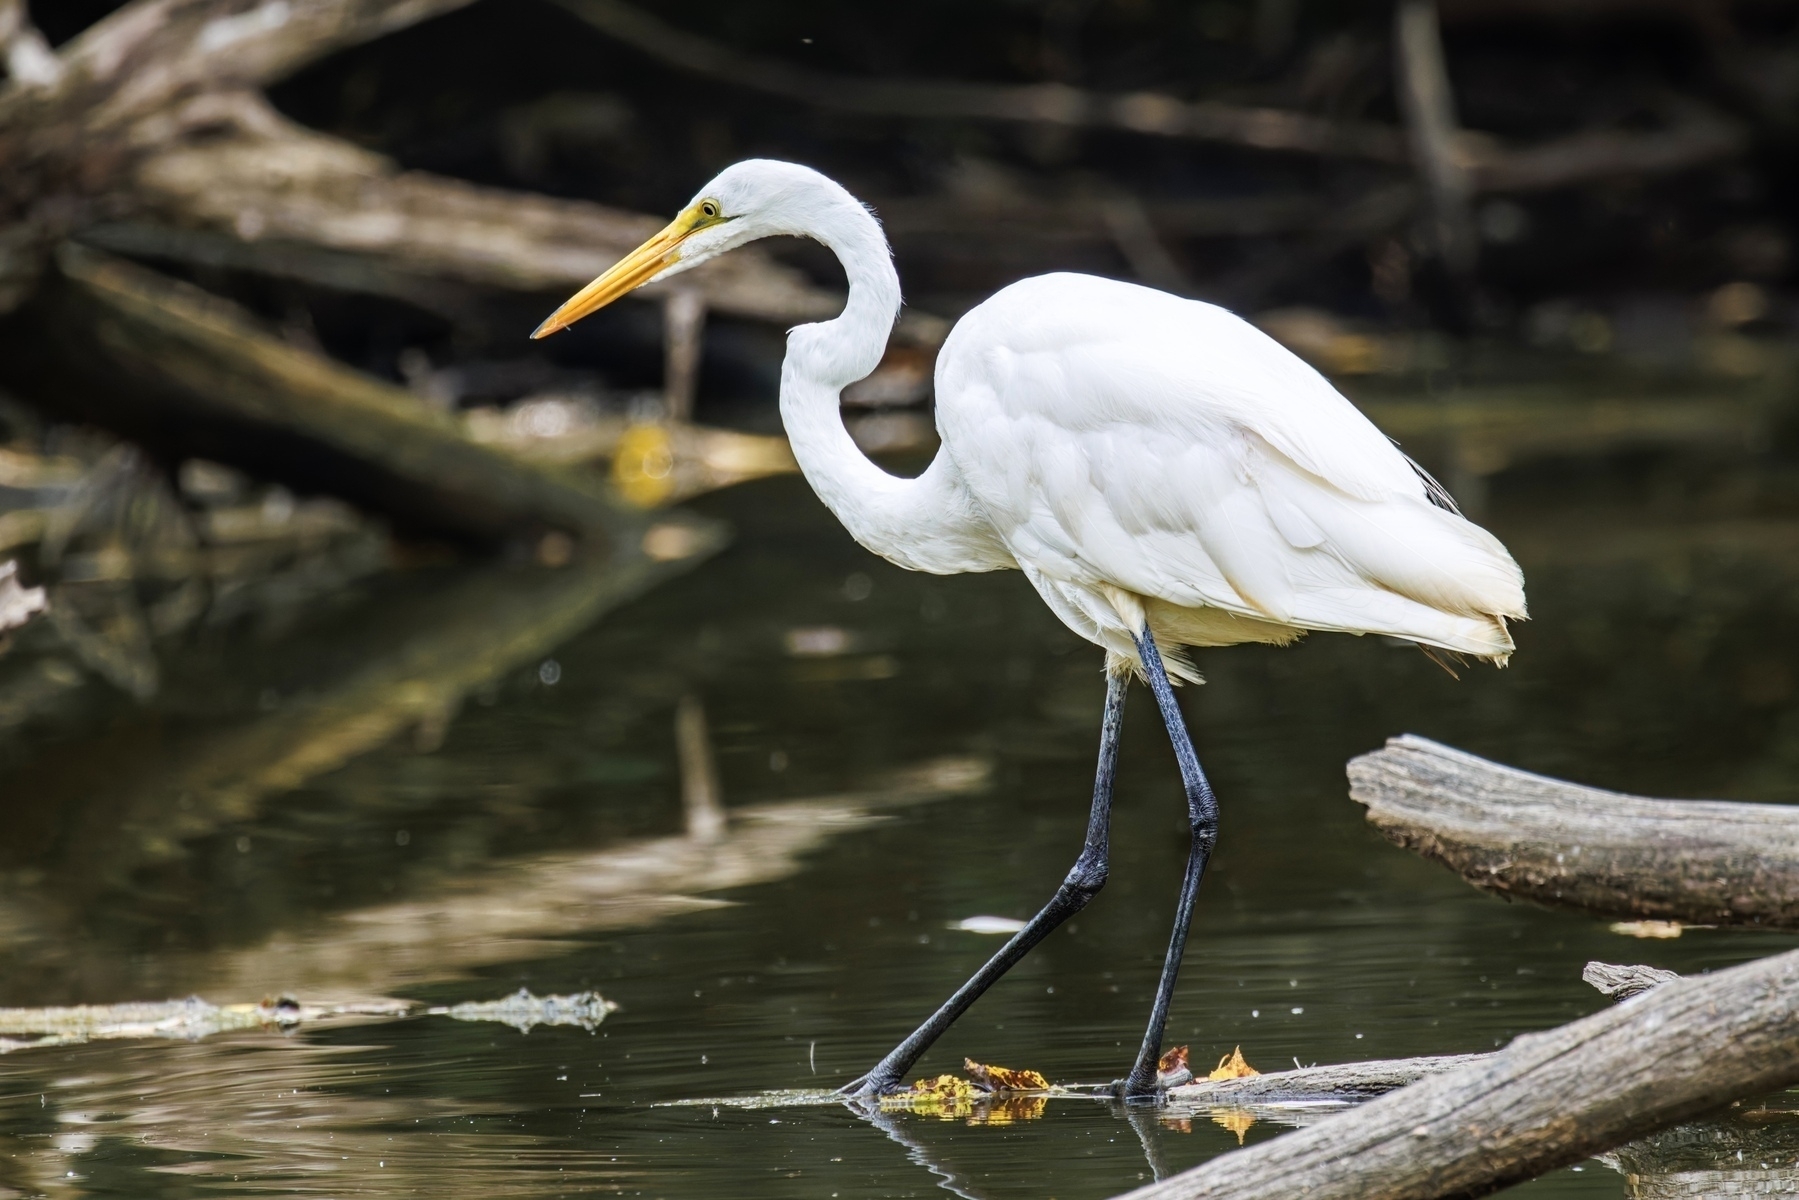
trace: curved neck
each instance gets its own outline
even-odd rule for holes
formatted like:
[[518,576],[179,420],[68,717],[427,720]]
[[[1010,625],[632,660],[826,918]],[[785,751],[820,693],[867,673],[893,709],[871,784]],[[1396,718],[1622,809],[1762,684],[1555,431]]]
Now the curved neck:
[[993,542],[979,530],[967,528],[972,512],[946,453],[941,450],[925,473],[914,480],[893,476],[869,460],[847,433],[840,411],[841,389],[869,375],[881,361],[901,303],[900,285],[886,240],[876,220],[846,192],[836,188],[816,207],[801,234],[818,240],[837,254],[849,281],[848,300],[842,313],[833,320],[800,326],[790,331],[781,384],[781,413],[796,460],[811,486],[862,546],[905,567],[943,573],[994,568],[991,550],[971,554],[970,542]]

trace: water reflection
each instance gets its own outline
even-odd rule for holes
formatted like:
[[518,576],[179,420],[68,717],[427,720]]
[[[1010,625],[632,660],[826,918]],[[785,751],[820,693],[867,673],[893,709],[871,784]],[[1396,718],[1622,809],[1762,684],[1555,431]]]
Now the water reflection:
[[[667,1101],[833,1087],[866,1068],[993,949],[967,918],[1026,916],[1053,888],[1080,844],[1102,686],[1096,659],[1052,620],[1015,575],[936,580],[871,564],[793,480],[772,480],[707,501],[739,525],[738,543],[714,561],[593,623],[610,602],[581,571],[414,571],[386,578],[285,634],[221,630],[170,661],[156,701],[14,743],[0,890],[0,1001],[19,1005],[203,996],[215,1003],[388,994],[430,1005],[592,989],[623,1006],[596,1029],[472,1025],[442,1017],[229,1033],[195,1043],[109,1043],[25,1051],[0,1058],[0,1186],[22,1195],[609,1193],[680,1196],[1105,1196],[1280,1131],[1261,1111],[1136,1114],[1087,1098],[965,1112],[855,1112],[838,1105],[657,1107]],[[1793,576],[1799,523],[1612,496],[1542,507],[1498,494],[1491,518],[1532,577],[1534,612],[1513,669],[1450,681],[1411,651],[1347,637],[1202,655],[1210,684],[1183,697],[1224,806],[1224,828],[1169,1032],[1207,1064],[1238,1045],[1257,1067],[1480,1050],[1606,1004],[1578,978],[1590,958],[1700,971],[1792,946],[1788,935],[1696,930],[1673,942],[1624,940],[1589,918],[1498,902],[1369,834],[1343,790],[1343,762],[1406,729],[1530,768],[1645,793],[1790,799],[1799,742]],[[1140,697],[1126,720],[1112,880],[1104,894],[971,1011],[920,1070],[951,1071],[965,1057],[1035,1069],[1063,1084],[1115,1077],[1142,1030],[1186,845],[1174,764]],[[1786,1126],[1750,1105],[1716,1136],[1688,1127],[1522,1189],[1535,1196],[1666,1195]],[[708,748],[714,783],[696,793],[695,744]]]

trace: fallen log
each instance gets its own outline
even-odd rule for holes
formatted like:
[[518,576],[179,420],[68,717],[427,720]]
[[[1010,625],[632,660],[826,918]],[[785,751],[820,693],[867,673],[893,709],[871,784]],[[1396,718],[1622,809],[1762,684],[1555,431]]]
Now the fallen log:
[[1250,1148],[1227,1153],[1185,1173],[1127,1194],[1134,1200],[1288,1200],[1435,1200],[1443,1196],[1482,1196],[1721,1107],[1731,1101],[1799,1082],[1799,950],[1704,976],[1678,979],[1630,1001],[1545,1033],[1523,1035],[1489,1058],[1429,1078],[1355,1109]]
[[[137,208],[129,220],[99,225],[82,236],[95,245],[152,257],[246,269],[436,306],[431,292],[442,280],[527,291],[563,291],[584,285],[654,233],[662,220],[597,204],[483,187],[420,171],[403,171],[391,159],[289,122],[257,92],[205,96],[207,138],[179,140],[140,159],[128,178]],[[676,284],[650,286],[642,296],[661,297],[675,287],[695,294],[716,312],[776,321],[816,320],[841,310],[842,294],[811,284],[803,274],[752,248],[685,273]]]
[[[441,312],[441,279],[560,292],[586,282],[660,226],[655,218],[580,202],[484,188],[421,172],[402,172],[390,160],[282,119],[257,90],[324,56],[466,5],[459,0],[135,0],[90,27],[53,55],[16,5],[0,5],[0,47],[14,63],[13,79],[0,93],[0,313],[12,310],[34,293],[53,247],[68,236],[102,225],[95,242],[133,253],[244,268],[403,298]],[[842,297],[754,250],[702,267],[682,280],[716,310],[779,321],[808,320],[836,312]]]
[[1799,928],[1799,809],[1784,805],[1650,799],[1570,783],[1503,766],[1413,735],[1404,735],[1348,764],[1351,798],[1368,807],[1367,819],[1388,839],[1449,867],[1482,890],[1608,915],[1707,924]]
[[524,460],[468,437],[460,423],[401,389],[266,333],[237,305],[156,273],[87,249],[69,246],[58,256],[58,278],[44,300],[9,328],[9,370],[21,373],[42,404],[67,408],[174,458],[196,456],[230,463],[305,491],[322,491],[350,498],[420,529],[489,540],[551,528],[601,542],[640,537],[642,520],[615,499],[598,476]]
[[470,0],[312,0],[302,5],[279,0],[137,0],[95,23],[62,48],[33,80],[15,80],[0,93],[0,312],[10,309],[30,294],[51,248],[71,231],[129,205],[121,186],[137,159],[188,134],[192,119],[209,120],[204,108],[186,102],[207,92],[264,86],[325,55],[466,5]]

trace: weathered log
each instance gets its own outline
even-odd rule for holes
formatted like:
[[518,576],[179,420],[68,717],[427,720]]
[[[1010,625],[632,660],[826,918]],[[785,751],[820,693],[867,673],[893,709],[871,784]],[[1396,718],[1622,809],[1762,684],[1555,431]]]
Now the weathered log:
[[[150,256],[243,268],[431,304],[433,281],[447,279],[486,287],[556,291],[581,287],[655,232],[661,220],[596,204],[484,187],[399,167],[388,158],[289,122],[256,92],[214,93],[189,106],[206,111],[208,138],[176,141],[140,159],[128,177],[135,210],[130,220],[101,226],[85,236],[98,245]],[[811,284],[804,275],[751,248],[686,273],[675,283],[645,288],[644,297],[661,297],[678,285],[718,312],[779,321],[813,320],[837,313],[843,295]]]
[[407,392],[266,333],[237,305],[156,273],[70,245],[59,255],[57,284],[25,320],[13,322],[9,368],[24,373],[44,403],[61,403],[172,457],[198,456],[231,463],[300,488],[345,496],[418,527],[482,538],[552,527],[593,539],[632,538],[641,521],[613,497],[599,477],[521,459],[470,438],[451,415],[434,410]]
[[1168,1180],[1128,1193],[1135,1200],[1256,1200],[1305,1196],[1312,1200],[1417,1200],[1484,1195],[1720,1107],[1733,1100],[1799,1082],[1799,950],[1707,975],[1674,981],[1643,996],[1548,1032],[1520,1036],[1498,1053],[1470,1065],[1431,1077],[1360,1107],[1248,1149],[1232,1152]]
[[[320,57],[461,6],[463,0],[161,0],[138,0],[92,26],[51,59],[39,82],[0,91],[0,312],[16,306],[35,286],[43,260],[54,241],[98,222],[113,226],[101,239],[120,249],[253,268],[437,305],[429,280],[447,277],[487,285],[559,290],[585,283],[659,227],[658,220],[596,205],[483,188],[419,172],[402,172],[387,159],[286,121],[255,90]],[[712,263],[683,280],[717,310],[782,321],[812,319],[836,312],[842,298],[754,251]]]
[[12,308],[30,292],[50,246],[74,229],[131,205],[120,186],[139,157],[186,134],[194,121],[211,122],[207,107],[186,102],[203,93],[258,88],[332,52],[463,6],[470,0],[310,0],[302,5],[279,0],[138,0],[101,19],[60,50],[53,77],[34,83],[16,80],[0,94],[0,312]]
[[1581,978],[1610,999],[1623,1000],[1637,996],[1680,978],[1678,973],[1642,965],[1624,965],[1590,961],[1583,970]]
[[1500,765],[1410,734],[1349,763],[1350,797],[1368,807],[1368,820],[1392,841],[1442,863],[1483,890],[1611,915],[1707,924],[1799,927],[1799,809],[1784,805],[1648,799],[1560,781]]

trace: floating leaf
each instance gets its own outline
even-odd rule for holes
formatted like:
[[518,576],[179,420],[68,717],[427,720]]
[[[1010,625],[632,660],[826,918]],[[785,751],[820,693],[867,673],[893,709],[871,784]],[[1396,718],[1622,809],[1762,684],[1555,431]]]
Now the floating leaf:
[[1683,927],[1679,922],[1659,920],[1638,920],[1612,923],[1609,928],[1612,933],[1640,938],[1655,939],[1668,939],[1677,938],[1682,935]]
[[990,1092],[1006,1093],[1019,1092],[1041,1092],[1049,1090],[1050,1084],[1042,1074],[1033,1070],[1018,1070],[981,1064],[965,1058],[964,1066],[975,1086]]
[[1049,1096],[1040,1094],[1009,1094],[994,1097],[985,1104],[978,1105],[969,1117],[969,1125],[1006,1125],[1021,1121],[1034,1120],[1043,1116],[1048,1106]]
[[908,1091],[881,1098],[881,1108],[888,1110],[907,1110],[944,1119],[955,1119],[974,1115],[975,1100],[986,1095],[967,1080],[944,1073],[933,1078],[916,1080]]
[[1246,1062],[1239,1046],[1229,1054],[1222,1057],[1218,1065],[1208,1076],[1208,1080],[1216,1082],[1256,1076],[1261,1074]]
[[959,1099],[971,1099],[978,1094],[975,1086],[969,1081],[950,1074],[943,1074],[933,1078],[916,1080],[910,1090],[913,1095],[923,1095]]
[[1232,1108],[1215,1108],[1210,1111],[1211,1120],[1219,1126],[1236,1135],[1239,1145],[1243,1145],[1246,1132],[1255,1124],[1256,1117],[1248,1111]]

